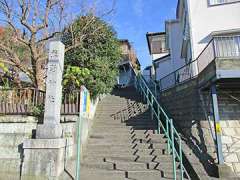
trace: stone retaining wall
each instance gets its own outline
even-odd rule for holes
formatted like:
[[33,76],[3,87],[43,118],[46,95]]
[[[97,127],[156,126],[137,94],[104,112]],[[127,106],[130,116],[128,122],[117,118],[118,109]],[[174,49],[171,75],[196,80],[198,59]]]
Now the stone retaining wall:
[[[20,179],[21,170],[24,159],[23,154],[23,149],[22,147],[24,140],[29,139],[35,138],[38,119],[32,116],[25,116],[14,115],[10,116],[0,116],[0,180],[4,177],[4,180],[16,180]],[[75,173],[76,155],[77,145],[76,147],[77,137],[77,121],[79,120],[79,116],[75,115],[66,115],[61,117],[61,123],[63,130],[63,136],[66,140],[66,150],[64,153],[64,157],[65,161],[64,165],[68,175],[74,177]],[[90,130],[93,122],[93,118],[98,102],[98,100],[91,104],[91,110],[90,118],[83,120],[83,128],[81,141],[82,143],[82,148],[83,150],[88,137],[88,133]],[[83,151],[81,149],[81,156]],[[66,177],[66,174],[63,176]]]
[[[179,130],[185,137],[189,146],[202,164],[210,176],[217,176],[217,167],[213,164],[218,162],[214,142],[212,137],[212,132],[210,127],[214,128],[213,119],[209,122],[206,115],[209,111],[212,111],[211,107],[212,105],[209,90],[202,92],[202,97],[204,101],[201,101],[201,97],[199,93],[198,84],[198,80],[195,79],[163,92],[160,97],[160,101],[169,113],[174,118],[174,122],[177,126]],[[220,118],[220,122],[222,131],[222,138],[224,161],[235,172],[240,176],[240,90],[224,90],[218,89],[218,102]],[[213,135],[215,135],[214,130]]]
[[[214,145],[214,143],[212,139],[208,122],[205,118],[203,109],[202,108],[197,86],[197,79],[193,79],[193,80],[178,86],[165,91],[161,94],[160,99],[161,104],[163,105],[174,120],[174,124],[178,127],[179,132],[183,134],[185,138],[186,142],[192,151],[187,154],[194,154],[197,158],[199,162],[191,162],[196,166],[195,169],[197,169],[201,166],[203,166],[206,172],[211,176],[216,176],[217,172],[217,168],[214,164],[216,156]],[[191,159],[191,156],[188,157]]]

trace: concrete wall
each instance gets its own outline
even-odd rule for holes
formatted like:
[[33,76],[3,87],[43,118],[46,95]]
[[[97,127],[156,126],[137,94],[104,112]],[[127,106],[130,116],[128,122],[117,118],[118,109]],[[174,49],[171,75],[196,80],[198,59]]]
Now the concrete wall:
[[182,31],[180,22],[177,20],[173,21],[167,21],[166,24],[166,30],[168,31],[169,37],[169,42],[171,58],[172,67],[173,71],[174,71],[183,66],[185,63],[184,59],[181,58],[182,38]]
[[239,22],[240,13],[239,8],[240,10],[240,2],[228,4],[219,5],[215,6],[209,6],[208,1],[209,0],[203,0],[199,1],[193,0],[187,0],[188,6],[188,11],[189,15],[191,32],[192,50],[192,55],[193,60],[197,58],[200,53],[208,43],[211,38],[210,34],[214,31],[218,31],[235,29],[239,29],[240,27],[240,20]]
[[185,63],[184,59],[181,58],[181,47],[182,37],[182,33],[180,25],[180,22],[176,20],[177,21],[167,21],[166,24],[166,30],[169,37],[168,40],[170,42],[168,42],[170,50],[170,56],[162,59],[156,62],[155,65],[157,66],[156,71],[156,80],[160,80],[162,78],[178,69],[184,65]]
[[165,58],[164,58],[161,60],[155,63],[156,67],[156,80],[159,80],[170,73],[171,72],[173,71],[172,63],[171,61],[171,57],[169,56]]

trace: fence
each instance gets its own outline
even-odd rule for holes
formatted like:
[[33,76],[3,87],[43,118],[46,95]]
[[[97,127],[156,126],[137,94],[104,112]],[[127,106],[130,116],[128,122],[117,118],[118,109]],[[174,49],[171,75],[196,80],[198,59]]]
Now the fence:
[[1,89],[0,92],[0,114],[29,114],[33,113],[34,107],[35,107],[44,103],[45,96],[45,92],[35,89],[27,88],[29,89]]
[[197,62],[196,60],[184,66],[169,74],[161,79],[160,79],[158,83],[159,83],[160,91],[162,91],[175,86],[175,85],[180,84],[197,76],[198,72],[197,66]]
[[[0,114],[11,115],[33,115],[35,110],[38,108],[44,109],[45,93],[45,92],[37,89],[31,88],[17,88],[15,89],[0,89]],[[81,97],[81,90],[73,90],[75,91],[67,92],[63,91],[62,99],[61,114],[65,115],[67,114],[78,115],[80,111],[81,105],[81,98],[86,98],[83,96]]]
[[81,95],[81,91],[79,90],[75,90],[70,92],[66,91],[67,92],[63,91],[62,98],[61,114],[74,114],[78,115],[80,111],[80,105]]

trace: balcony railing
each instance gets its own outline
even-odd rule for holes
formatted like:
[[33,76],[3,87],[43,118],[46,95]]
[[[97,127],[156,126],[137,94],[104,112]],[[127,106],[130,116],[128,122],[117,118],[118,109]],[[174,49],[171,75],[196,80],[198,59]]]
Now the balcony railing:
[[195,77],[196,76],[198,72],[197,67],[197,62],[196,60],[184,66],[169,74],[161,79],[160,79],[159,83],[160,91],[165,90],[174,86],[178,84],[180,84]]
[[192,79],[195,77],[207,67],[210,63],[216,59],[240,59],[240,35],[235,35],[237,36],[228,36],[214,37],[204,49],[198,57],[197,59],[171,73],[159,80],[159,83],[160,91],[162,91],[175,86],[176,85]]
[[235,35],[237,36],[228,36],[214,37],[209,43],[199,56],[200,57],[197,58],[198,64],[199,73],[207,67],[211,62],[217,58],[219,59],[224,58],[224,59],[235,58],[240,58],[240,35]]

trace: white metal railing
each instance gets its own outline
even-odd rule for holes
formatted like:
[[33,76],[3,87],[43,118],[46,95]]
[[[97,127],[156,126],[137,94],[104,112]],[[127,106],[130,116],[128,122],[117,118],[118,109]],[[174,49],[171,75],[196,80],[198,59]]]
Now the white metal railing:
[[196,60],[194,61],[193,61],[180,68],[164,77],[161,80],[160,78],[159,84],[160,90],[165,90],[170,88],[178,84],[180,84],[195,77],[198,73],[197,62]]
[[205,69],[208,65],[209,64],[213,61],[215,57],[214,44],[214,40],[211,40],[210,42],[202,52],[197,59],[198,63],[198,68],[199,72],[200,72]]

